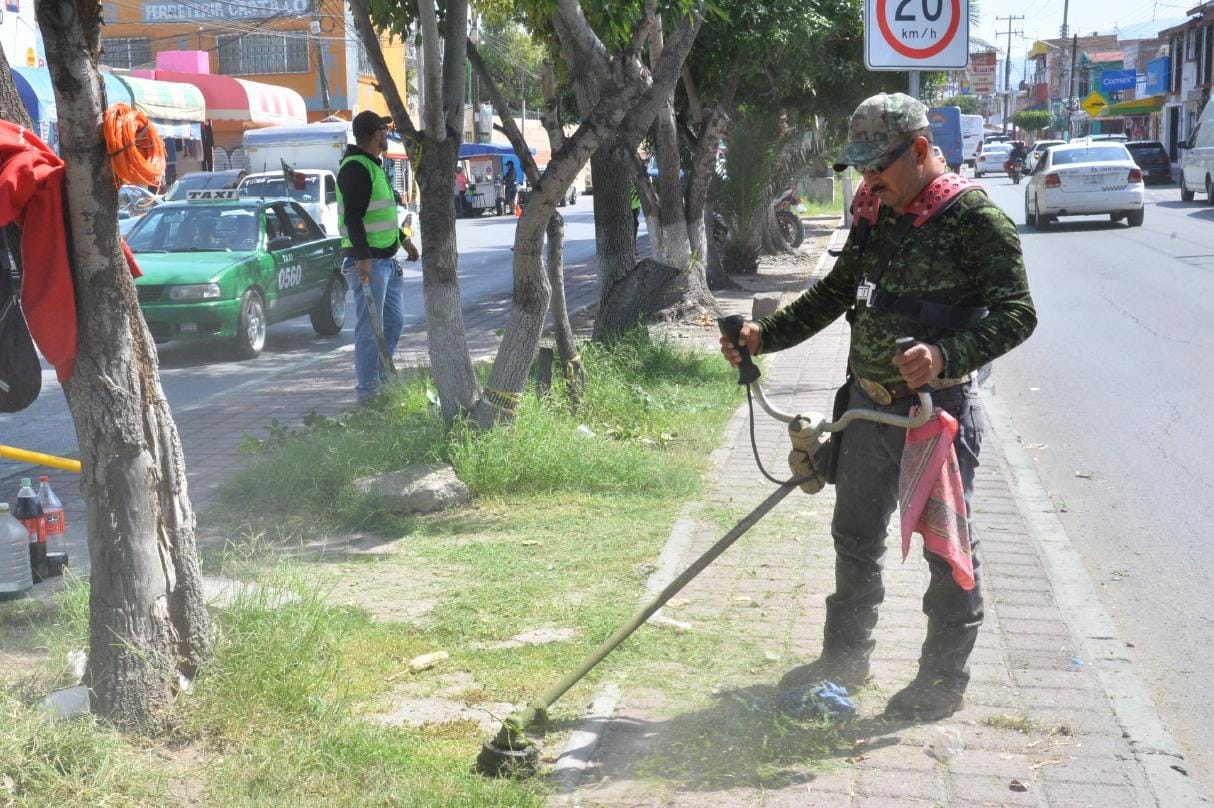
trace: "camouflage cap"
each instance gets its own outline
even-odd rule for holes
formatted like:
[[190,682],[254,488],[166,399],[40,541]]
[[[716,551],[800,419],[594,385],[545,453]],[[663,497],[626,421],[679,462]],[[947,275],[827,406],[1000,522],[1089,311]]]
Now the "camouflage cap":
[[878,159],[900,135],[929,127],[927,108],[923,103],[903,93],[880,93],[865,100],[856,109],[851,118],[848,144],[834,165],[834,171],[842,171],[849,166],[862,166]]

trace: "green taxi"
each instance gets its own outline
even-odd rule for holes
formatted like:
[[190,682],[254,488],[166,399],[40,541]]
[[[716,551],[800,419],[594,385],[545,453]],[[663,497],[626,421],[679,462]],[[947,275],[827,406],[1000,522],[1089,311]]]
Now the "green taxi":
[[339,237],[328,237],[298,203],[291,200],[240,198],[234,190],[191,191],[186,201],[164,203],[150,210],[125,237],[144,275],[136,280],[139,303],[154,340],[226,339],[244,359],[256,357],[264,347],[268,325],[308,314],[315,332],[326,337],[341,332],[346,316],[346,282],[341,273],[342,256]]

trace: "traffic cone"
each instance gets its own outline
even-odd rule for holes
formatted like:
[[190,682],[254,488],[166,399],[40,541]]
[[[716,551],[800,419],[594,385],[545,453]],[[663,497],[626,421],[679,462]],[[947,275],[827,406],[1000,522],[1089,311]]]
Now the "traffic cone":
[[522,209],[521,205],[516,203],[514,207],[514,215],[517,217],[521,217]]

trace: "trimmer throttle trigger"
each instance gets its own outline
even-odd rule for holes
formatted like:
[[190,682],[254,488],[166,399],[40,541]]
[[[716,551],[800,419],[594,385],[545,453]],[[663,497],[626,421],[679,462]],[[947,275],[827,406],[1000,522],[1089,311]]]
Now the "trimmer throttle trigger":
[[738,384],[748,385],[758,380],[762,374],[754,362],[746,345],[741,342],[740,331],[745,322],[745,318],[741,315],[731,315],[717,319],[720,332],[731,341],[733,345],[740,353],[741,361],[739,372]]

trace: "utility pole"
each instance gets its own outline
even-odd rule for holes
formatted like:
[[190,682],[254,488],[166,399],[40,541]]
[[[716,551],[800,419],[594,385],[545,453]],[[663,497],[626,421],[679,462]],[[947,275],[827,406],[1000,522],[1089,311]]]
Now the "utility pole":
[[1011,39],[1013,35],[1022,36],[1022,31],[1012,32],[1012,22],[1025,19],[1024,15],[1014,16],[996,17],[997,21],[1008,20],[1008,31],[1004,34],[997,34],[1006,36],[1004,83],[1005,98],[1003,112],[1003,132],[1006,133],[1012,98],[1010,83],[1011,53]]
[[1068,83],[1067,141],[1069,139],[1071,124],[1070,120],[1071,108],[1071,100],[1074,96],[1075,90],[1074,83],[1077,58],[1077,34],[1073,36]]
[[319,1],[314,7],[309,29],[312,36],[312,41],[315,48],[323,107],[324,117],[328,117],[330,110],[330,98],[327,71],[324,52],[325,44],[320,19],[321,11]]
[[1068,36],[1069,32],[1068,24],[1069,0],[1064,0],[1064,12],[1062,25],[1060,31],[1060,37],[1065,40]]

